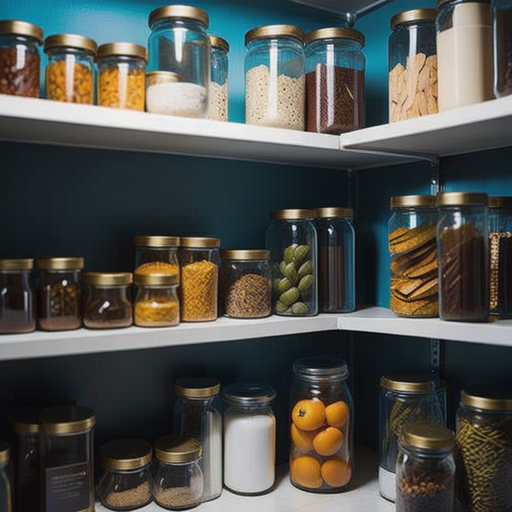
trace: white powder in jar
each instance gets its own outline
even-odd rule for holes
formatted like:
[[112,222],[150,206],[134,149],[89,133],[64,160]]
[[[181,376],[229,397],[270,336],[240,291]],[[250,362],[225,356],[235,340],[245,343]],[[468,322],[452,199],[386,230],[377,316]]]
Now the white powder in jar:
[[207,91],[205,87],[194,83],[186,82],[170,82],[168,83],[158,83],[150,85],[147,89],[146,94],[146,108],[148,112],[152,113],[199,118],[206,117],[207,107]]
[[209,119],[213,120],[224,121],[228,121],[228,84],[226,80],[222,85],[213,81],[210,83],[209,100]]

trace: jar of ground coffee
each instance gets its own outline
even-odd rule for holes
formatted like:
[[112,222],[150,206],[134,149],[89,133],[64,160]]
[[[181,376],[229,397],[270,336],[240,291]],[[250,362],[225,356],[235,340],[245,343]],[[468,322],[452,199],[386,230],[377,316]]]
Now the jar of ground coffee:
[[497,98],[512,94],[512,3],[507,0],[492,0],[491,5],[492,9],[494,57],[494,92]]

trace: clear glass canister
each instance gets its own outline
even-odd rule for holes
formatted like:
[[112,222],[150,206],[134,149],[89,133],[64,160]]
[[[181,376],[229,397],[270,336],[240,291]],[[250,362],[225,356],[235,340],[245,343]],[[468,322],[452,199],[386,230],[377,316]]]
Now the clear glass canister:
[[93,428],[95,424],[95,415],[93,410],[84,406],[57,406],[43,410],[39,416],[42,432],[41,447],[42,508],[44,510],[55,512],[67,512],[71,511],[94,512],[95,508],[94,491]]
[[228,121],[228,59],[229,45],[226,40],[217,36],[210,35],[211,54],[210,59],[210,80],[209,103],[209,119],[220,121]]
[[342,313],[354,311],[356,306],[355,277],[355,233],[353,223],[353,212],[352,208],[335,207],[315,208],[315,222],[318,239],[318,294],[319,312],[331,312]]
[[46,67],[46,98],[52,100],[75,103],[88,104],[94,104],[94,92],[95,74],[94,62],[97,50],[97,45],[95,41],[85,36],[77,34],[58,34],[47,37],[44,44],[44,50],[48,57],[48,63]]
[[290,480],[293,485],[303,490],[320,493],[338,492],[346,488],[351,482],[353,471],[353,401],[346,381],[349,373],[346,363],[341,359],[329,357],[311,357],[296,360],[293,365],[293,380],[290,396],[290,409],[291,413],[290,432],[291,441],[290,456]]
[[436,40],[438,60],[438,104],[440,112],[455,108],[485,101],[493,98],[493,52],[492,43],[493,39],[490,0],[473,1],[469,0],[437,0],[437,6],[439,13],[436,20]]
[[11,458],[11,451],[8,443],[0,439],[0,510],[7,512],[13,512],[12,483]]
[[97,86],[97,103],[101,106],[144,111],[145,105],[145,70],[147,63],[147,53],[145,47],[134,43],[126,42],[117,42],[100,45],[97,54],[98,75]]
[[0,20],[0,94],[6,94],[39,98],[40,94],[40,54],[39,47],[43,41],[43,29],[33,24],[19,20]]
[[480,193],[451,192],[438,194],[436,202],[441,216],[437,229],[439,273],[439,316],[443,320],[483,322],[487,320],[489,315],[489,246],[488,199],[486,194]]
[[128,272],[109,273],[103,272],[87,272],[82,274],[83,295],[83,322],[85,327],[92,329],[103,329],[128,327],[132,325],[133,318],[130,288],[132,281],[132,274]]
[[491,4],[492,10],[493,33],[494,77],[494,92],[497,98],[512,94],[512,3],[508,0],[492,0]]
[[247,32],[245,36],[245,45],[247,49],[245,60],[245,120],[247,124],[258,125],[297,130],[304,130],[306,125],[305,118],[305,69],[304,36],[303,31],[295,25],[269,25],[255,28]]
[[210,69],[210,44],[206,32],[209,22],[208,14],[202,9],[185,5],[170,5],[154,9],[149,16],[149,26],[151,30],[148,43],[149,60],[148,71],[162,71],[173,72],[179,76],[179,81],[170,81],[158,83],[149,86],[146,91],[148,105],[152,106],[152,111],[179,116],[205,118],[208,113]]
[[139,274],[144,273],[166,273],[179,275],[179,265],[178,250],[180,243],[180,238],[175,236],[155,236],[137,236],[133,237],[132,241],[135,251],[135,273]]
[[457,496],[467,512],[509,512],[512,502],[512,489],[509,476],[512,472],[512,392],[505,388],[485,386],[472,386],[461,391],[459,407],[456,414],[457,470]]
[[133,303],[134,325],[141,327],[171,327],[180,324],[180,311],[178,293],[178,276],[175,274],[134,274],[134,284],[136,287],[136,293]]
[[310,32],[305,35],[306,77],[306,118],[307,131],[334,134],[338,134],[362,128],[365,124],[365,59],[362,49],[365,43],[364,35],[356,30],[344,27],[321,28]]
[[392,196],[390,203],[392,213],[388,222],[388,245],[390,257],[390,310],[397,315],[407,317],[437,317],[439,312],[438,289],[438,263],[436,233],[436,227],[439,215],[435,206],[436,202],[435,196],[426,195]]
[[22,333],[33,332],[36,328],[35,301],[35,294],[32,282],[33,259],[27,258],[25,259],[0,259],[0,288],[2,292],[0,295],[0,334]]
[[226,386],[223,392],[223,399],[228,405],[224,415],[224,485],[231,491],[238,494],[247,495],[261,494],[272,490],[275,480],[276,420],[270,404],[276,398],[276,393],[272,386],[247,383],[236,383]]
[[272,282],[271,277],[270,254],[269,250],[224,250],[219,253],[221,257],[220,286],[221,310],[224,315],[234,318],[262,318],[270,315],[272,311]]
[[453,512],[455,505],[455,479],[456,467],[454,457],[455,436],[453,432],[443,426],[426,423],[408,423],[404,427],[399,443],[399,451],[396,466],[396,512]]
[[201,442],[203,449],[200,464],[203,473],[204,487],[202,501],[209,501],[219,497],[222,491],[222,475],[223,471],[222,456],[222,419],[218,403],[220,388],[220,383],[218,379],[205,377],[190,377],[177,379],[174,386],[174,391],[177,397],[174,407],[174,433],[184,437],[192,437]]
[[81,274],[84,264],[83,257],[57,257],[55,258],[36,258],[34,264],[37,274],[36,296],[37,300],[37,325],[39,329],[49,331],[73,330],[82,327],[82,307]]
[[395,370],[384,374],[380,380],[379,403],[379,489],[381,496],[391,501],[395,501],[396,484],[395,479],[395,472],[398,449],[398,441],[407,423],[416,422],[430,423],[444,426],[446,421],[446,386],[444,382],[435,383],[432,376],[426,372],[403,370]]
[[435,22],[438,10],[425,8],[404,11],[396,14],[391,18],[391,33],[388,40],[389,116],[389,123],[410,118],[438,113],[437,55],[436,42],[436,27]]
[[270,211],[270,224],[266,231],[266,246],[270,251],[273,282],[273,312],[278,315],[295,316],[313,316],[318,314],[317,243],[317,232],[314,222],[315,212],[310,209],[287,209]]
[[123,511],[128,510],[135,510],[143,507],[151,502],[153,498],[152,491],[153,482],[150,467],[152,460],[152,446],[146,441],[142,439],[121,439],[108,442],[101,446],[99,454],[101,466],[101,473],[98,485],[98,494],[102,505],[111,510]]
[[201,321],[213,321],[217,319],[218,313],[218,289],[220,258],[220,239],[211,237],[182,237],[179,253],[181,278],[180,283],[180,297],[181,317],[182,321],[196,322]]
[[489,197],[489,238],[490,260],[490,313],[497,316],[506,317],[512,316],[512,196],[496,196],[494,197]]
[[171,510],[181,510],[188,509],[198,506],[202,501],[204,483],[202,471],[199,464],[202,453],[202,445],[198,440],[174,435],[167,435],[156,440],[154,444],[154,450],[158,466],[155,475],[153,485],[153,494],[155,502],[161,507]]

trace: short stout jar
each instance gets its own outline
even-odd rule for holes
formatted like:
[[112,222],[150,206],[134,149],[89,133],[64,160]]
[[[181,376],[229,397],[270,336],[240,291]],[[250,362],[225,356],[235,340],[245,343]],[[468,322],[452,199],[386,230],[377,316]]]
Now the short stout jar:
[[229,64],[228,60],[229,44],[225,39],[213,35],[209,35],[211,49],[210,60],[210,80],[209,103],[209,119],[220,121],[228,121],[228,74]]
[[7,512],[13,512],[12,478],[11,465],[11,450],[9,445],[5,440],[0,440],[0,510]]
[[134,247],[135,267],[134,272],[138,274],[155,273],[160,273],[179,274],[179,265],[178,250],[180,242],[180,238],[176,236],[160,235],[141,236],[133,237],[132,242]]

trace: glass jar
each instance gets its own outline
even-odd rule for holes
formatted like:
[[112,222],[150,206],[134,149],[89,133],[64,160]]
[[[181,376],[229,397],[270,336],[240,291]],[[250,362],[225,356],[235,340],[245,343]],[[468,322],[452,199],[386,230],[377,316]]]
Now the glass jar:
[[179,116],[199,118],[206,118],[208,113],[208,101],[210,73],[210,44],[206,32],[209,22],[208,14],[202,9],[185,5],[169,5],[153,10],[149,16],[149,26],[151,30],[148,43],[149,60],[148,71],[164,71],[176,73],[180,77],[180,81],[171,81],[150,85],[146,91],[148,104],[152,105],[152,111]]
[[11,461],[11,456],[10,447],[8,443],[0,439],[0,510],[7,512],[13,512],[11,467],[10,465]]
[[40,415],[42,435],[41,444],[41,472],[43,497],[42,502],[44,510],[55,512],[67,512],[71,511],[94,512],[95,508],[94,493],[93,430],[95,423],[95,415],[92,409],[82,406],[66,406],[53,407],[43,410]]
[[186,322],[207,321],[216,320],[218,315],[218,288],[220,257],[220,239],[211,237],[182,237],[179,254],[181,278],[180,285],[181,320]]
[[82,273],[83,295],[83,318],[84,326],[91,329],[103,329],[128,327],[132,325],[132,305],[130,297],[130,286],[132,282],[132,274],[128,272],[111,273],[93,272]]
[[247,495],[263,494],[271,490],[275,481],[276,418],[270,405],[277,395],[271,386],[265,385],[245,383],[235,383],[227,385],[223,392],[223,398],[227,405],[224,415],[224,485],[231,491],[238,494]]
[[287,209],[270,211],[270,224],[266,231],[266,246],[270,251],[273,282],[273,312],[278,315],[291,316],[313,316],[318,314],[317,245],[317,234],[314,222],[315,210],[307,209]]
[[351,480],[353,471],[353,403],[350,391],[346,382],[349,373],[345,360],[329,357],[310,357],[296,360],[293,364],[293,380],[290,395],[290,410],[291,414],[290,431],[291,442],[290,455],[290,481],[294,486],[307,491],[320,493],[339,492],[348,486]]
[[155,440],[154,449],[158,465],[153,485],[153,493],[155,502],[161,507],[171,510],[180,510],[192,508],[199,505],[202,501],[203,489],[203,475],[199,463],[202,452],[201,442],[193,438],[185,438],[178,436],[168,435]]
[[512,472],[512,392],[505,388],[485,386],[472,386],[461,391],[459,407],[456,414],[457,472],[457,495],[460,501],[468,512],[490,511],[495,512],[509,512],[512,501],[512,489],[509,476]]
[[362,49],[365,43],[364,36],[361,32],[350,28],[342,27],[333,27],[314,30],[305,34],[306,78],[306,105],[307,109],[306,118],[307,131],[332,134],[338,134],[363,128],[365,124],[365,59]]
[[166,273],[179,275],[179,265],[178,250],[180,242],[180,238],[175,236],[135,236],[132,240],[135,250],[135,273]]
[[425,195],[412,195],[392,197],[390,203],[392,212],[388,224],[388,245],[390,257],[390,308],[393,313],[399,316],[410,317],[437,317],[439,312],[438,289],[438,262],[436,236],[436,227],[439,215],[435,207],[436,201],[435,196]]
[[224,315],[234,318],[262,318],[270,315],[272,311],[272,291],[271,270],[269,258],[271,253],[267,250],[223,250],[220,254],[222,262],[220,271],[221,309]]
[[79,329],[82,325],[82,305],[81,282],[81,271],[84,265],[83,257],[58,257],[56,258],[36,258],[34,265],[37,272],[37,325],[39,329],[47,331],[58,331]]
[[87,37],[76,34],[58,34],[47,37],[44,44],[44,50],[48,57],[48,63],[46,67],[46,98],[52,100],[75,103],[88,104],[94,104],[94,61],[98,47],[95,41]]
[[218,379],[206,377],[198,378],[180,378],[175,382],[174,389],[177,398],[174,408],[174,433],[184,437],[192,437],[201,442],[203,449],[200,464],[203,473],[204,487],[202,501],[209,501],[219,497],[222,491],[222,474],[223,470],[222,457],[222,417],[216,403],[220,389],[220,383]]
[[455,505],[455,477],[456,467],[454,457],[455,436],[453,432],[443,426],[425,423],[408,423],[404,427],[399,444],[399,451],[396,466],[397,481],[396,486],[396,512],[453,512]]
[[417,422],[445,425],[446,419],[446,385],[443,381],[435,383],[432,376],[427,372],[395,370],[384,374],[380,380],[379,403],[379,489],[380,495],[391,501],[395,501],[396,484],[395,477],[398,448],[398,441],[406,424]]
[[408,10],[395,14],[391,19],[391,32],[388,42],[388,74],[389,85],[388,89],[389,123],[410,118],[438,113],[437,82],[437,57],[435,20],[438,13],[437,9],[424,8]]
[[0,288],[2,292],[0,295],[0,334],[22,333],[26,333],[34,331],[36,327],[34,292],[32,280],[33,259],[28,258],[26,259],[0,259]]
[[441,217],[437,227],[438,258],[439,264],[439,315],[442,320],[467,321],[481,322],[488,320],[489,310],[489,246],[488,199],[486,194],[476,193],[451,192],[438,194],[436,201]]
[[502,317],[508,317],[512,316],[512,196],[498,196],[496,197],[489,197],[489,236],[490,258],[490,313]]
[[147,63],[147,53],[144,47],[135,43],[123,42],[118,42],[100,45],[97,54],[98,75],[97,94],[97,103],[101,106],[144,111],[145,105],[145,70]]
[[437,0],[437,6],[439,13],[436,20],[436,40],[438,60],[438,104],[440,112],[455,108],[485,101],[493,98],[493,69],[492,26],[490,0]]
[[509,0],[492,0],[491,4],[492,8],[493,35],[494,75],[494,94],[499,98],[512,94],[512,5]]
[[305,130],[305,70],[304,35],[302,30],[294,25],[269,25],[252,29],[245,34],[245,45],[247,49],[245,60],[245,120],[246,124],[301,130]]
[[342,313],[354,311],[356,306],[355,289],[355,233],[353,223],[353,212],[352,208],[333,207],[315,208],[315,223],[318,239],[318,294],[319,312],[328,313]]
[[103,506],[111,510],[135,510],[143,507],[152,501],[152,478],[150,467],[152,460],[152,447],[148,442],[142,439],[121,439],[110,441],[101,446],[99,455],[102,468],[98,486],[98,495]]
[[178,294],[178,276],[175,274],[134,274],[134,283],[136,287],[136,292],[133,305],[134,321],[135,325],[141,327],[171,327],[180,324],[180,312]]
[[209,103],[209,120],[228,121],[228,59],[229,45],[227,41],[217,36],[209,35],[211,48],[210,63],[210,80]]
[[39,47],[43,41],[43,29],[33,24],[19,20],[0,20],[0,94],[6,94],[39,98],[40,94],[40,54]]

